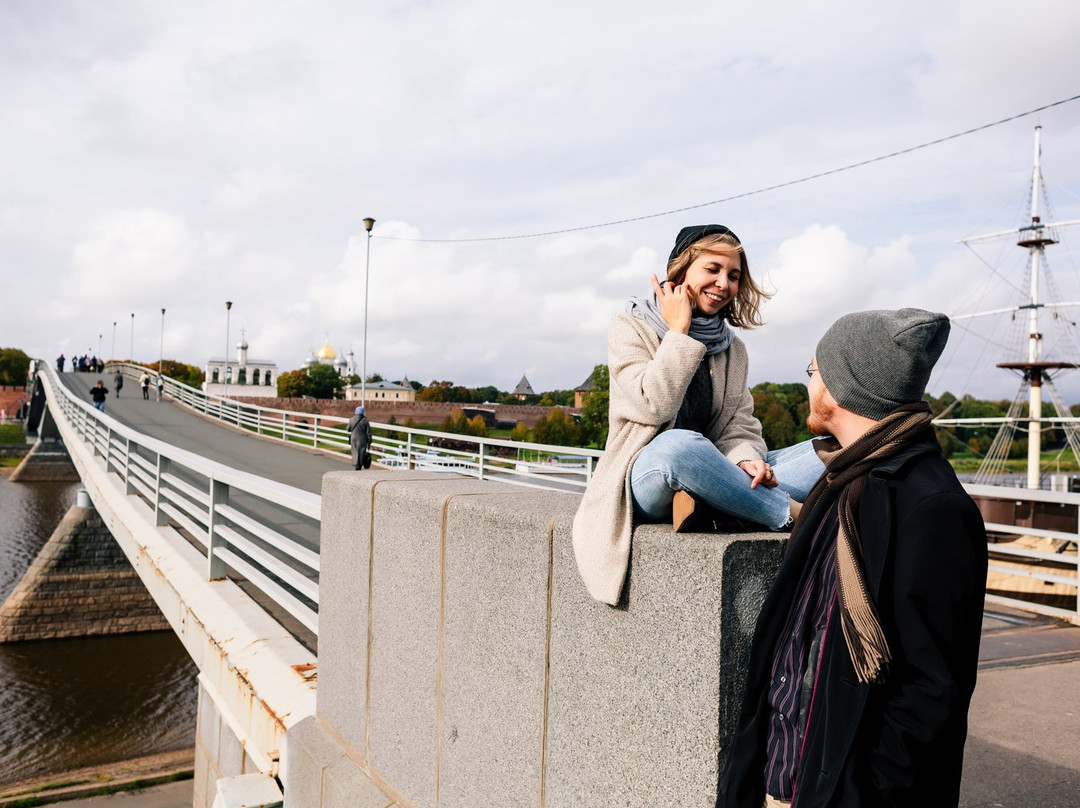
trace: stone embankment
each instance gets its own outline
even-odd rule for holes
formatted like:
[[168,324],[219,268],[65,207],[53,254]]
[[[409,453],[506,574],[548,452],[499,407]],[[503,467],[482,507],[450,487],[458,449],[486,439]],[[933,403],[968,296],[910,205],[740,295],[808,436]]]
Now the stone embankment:
[[117,634],[169,629],[168,624],[95,509],[75,506],[70,509],[15,588],[0,608],[0,642],[8,642]]
[[22,462],[16,467],[10,478],[12,482],[77,482],[81,479],[63,443],[58,441],[39,440],[23,458]]

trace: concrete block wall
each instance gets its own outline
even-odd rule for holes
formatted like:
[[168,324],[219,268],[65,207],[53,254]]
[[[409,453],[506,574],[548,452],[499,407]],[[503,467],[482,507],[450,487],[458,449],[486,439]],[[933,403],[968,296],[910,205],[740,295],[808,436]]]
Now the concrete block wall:
[[246,774],[259,773],[259,768],[248,755],[235,733],[227,724],[204,683],[200,680],[198,688],[194,773],[194,808],[213,808],[219,780]]
[[[321,560],[318,714],[287,733],[283,768],[286,808],[420,806],[636,806],[712,804],[744,678],[747,653],[758,609],[780,562],[784,537],[775,534],[675,535],[667,525],[643,525],[634,530],[632,572],[622,605],[614,608],[592,601],[578,579],[569,528],[579,496],[415,472],[333,472],[324,478]],[[342,782],[365,783],[361,799],[357,787],[341,788]]]

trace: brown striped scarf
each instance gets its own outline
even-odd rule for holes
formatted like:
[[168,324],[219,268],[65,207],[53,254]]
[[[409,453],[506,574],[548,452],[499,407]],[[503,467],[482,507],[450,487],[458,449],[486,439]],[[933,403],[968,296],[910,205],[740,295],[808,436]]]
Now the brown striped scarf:
[[880,462],[897,454],[924,432],[933,417],[929,407],[924,401],[898,407],[849,446],[843,447],[832,437],[815,441],[815,447],[827,470],[811,490],[793,527],[793,536],[797,535],[804,521],[827,494],[837,492],[838,530],[836,560],[836,569],[842,629],[853,666],[861,683],[879,681],[892,656],[874,604],[867,587],[861,540],[858,528],[858,508],[867,475]]

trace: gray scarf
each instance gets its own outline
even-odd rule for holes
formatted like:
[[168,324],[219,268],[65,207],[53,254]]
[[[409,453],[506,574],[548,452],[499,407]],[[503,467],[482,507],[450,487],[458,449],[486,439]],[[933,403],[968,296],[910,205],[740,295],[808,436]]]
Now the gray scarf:
[[[711,317],[699,316],[692,316],[688,335],[706,346],[706,355],[712,355],[722,352],[728,348],[733,337],[732,330],[720,313]],[[625,310],[636,318],[644,320],[651,325],[661,341],[670,328],[662,315],[654,292],[650,298],[631,297]]]

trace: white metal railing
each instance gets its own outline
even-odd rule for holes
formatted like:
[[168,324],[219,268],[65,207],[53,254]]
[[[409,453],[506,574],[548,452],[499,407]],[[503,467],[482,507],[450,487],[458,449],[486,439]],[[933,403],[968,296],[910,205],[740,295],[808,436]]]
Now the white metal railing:
[[[387,467],[454,473],[530,487],[582,492],[591,479],[596,463],[603,452],[599,450],[468,436],[390,424],[372,423],[373,443],[370,449],[374,462]],[[270,408],[214,396],[164,376],[165,393],[176,402],[196,412],[269,439],[347,454],[349,450],[348,418]],[[136,364],[113,362],[106,366],[112,371],[121,370],[126,377],[138,380],[147,368]]]
[[[1054,504],[1077,509],[1077,514],[1070,530],[1050,530],[999,522],[987,521],[985,525],[988,532],[1016,536],[1029,536],[1062,542],[1055,552],[991,542],[988,546],[991,556],[990,571],[1024,579],[1048,582],[1078,589],[1071,608],[1064,608],[1021,598],[987,594],[987,601],[1024,609],[1080,623],[1080,597],[1078,557],[1074,551],[1080,538],[1080,493],[1073,493],[1020,488],[1003,490],[1000,486],[965,484],[964,488],[970,496],[1018,504],[1031,503],[1033,510],[1036,503]],[[1016,559],[1019,566],[1012,566],[994,560],[994,556]]]
[[[223,465],[124,426],[76,396],[56,378],[55,370],[40,362],[37,373],[57,417],[64,419],[104,462],[105,472],[117,474],[127,494],[141,497],[153,510],[156,525],[174,524],[201,549],[207,560],[206,576],[210,580],[228,577],[247,582],[313,633],[318,634],[318,605],[320,496]],[[289,524],[289,531],[275,526]]]

